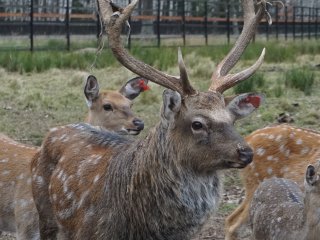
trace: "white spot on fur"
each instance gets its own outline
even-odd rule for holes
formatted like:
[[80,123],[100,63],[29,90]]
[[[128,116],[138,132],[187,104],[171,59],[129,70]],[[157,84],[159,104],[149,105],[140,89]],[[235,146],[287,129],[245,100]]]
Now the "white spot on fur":
[[274,170],[270,167],[267,168],[267,173],[270,175],[272,175],[273,171]]
[[99,174],[97,175],[96,175],[93,181],[93,183],[95,183],[99,180],[100,176]]
[[10,171],[8,170],[4,170],[3,172],[2,170],[2,175],[9,175],[10,173]]
[[265,149],[263,148],[259,148],[256,150],[256,154],[259,156],[263,156],[265,152]]
[[10,160],[7,158],[5,159],[0,160],[0,163],[6,163]]
[[273,160],[273,156],[268,156],[267,159],[268,161],[272,161]]
[[297,145],[301,145],[303,143],[302,139],[297,139],[296,143]]
[[303,155],[308,153],[309,152],[309,148],[307,147],[305,147],[302,149],[300,154]]
[[282,138],[282,135],[278,135],[275,139],[276,142],[280,142]]

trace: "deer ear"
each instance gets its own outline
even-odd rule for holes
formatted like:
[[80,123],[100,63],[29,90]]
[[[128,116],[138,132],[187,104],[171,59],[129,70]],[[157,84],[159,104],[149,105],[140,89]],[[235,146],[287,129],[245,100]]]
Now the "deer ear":
[[307,184],[311,186],[315,184],[314,183],[318,180],[318,175],[316,174],[316,170],[314,166],[310,165],[308,165],[306,172],[306,174],[305,179]]
[[251,93],[247,93],[245,94],[241,94],[237,96],[235,96],[232,100],[228,99],[229,103],[228,102],[227,108],[234,117],[234,120],[240,119],[249,115],[250,114],[260,106],[264,101],[264,96],[261,94]]
[[176,113],[180,111],[181,105],[181,97],[179,93],[175,91],[168,89],[166,89],[163,93],[163,108],[162,113],[165,119],[169,120],[172,119],[175,114]]
[[87,104],[89,108],[92,106],[92,102],[96,99],[98,98],[99,94],[99,85],[97,80],[95,76],[91,75],[89,75],[86,80],[84,90],[84,96],[85,94]]
[[122,95],[131,100],[132,100],[138,96],[142,92],[150,89],[148,85],[148,80],[140,77],[136,77],[134,78],[129,80],[119,91]]

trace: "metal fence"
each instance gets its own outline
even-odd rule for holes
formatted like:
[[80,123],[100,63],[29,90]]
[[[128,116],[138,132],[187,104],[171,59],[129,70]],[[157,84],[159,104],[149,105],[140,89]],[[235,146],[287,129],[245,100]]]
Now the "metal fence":
[[[220,41],[229,42],[241,32],[243,22],[241,6],[224,2],[217,4],[217,1],[171,0],[170,2],[176,3],[165,8],[164,1],[157,0],[148,8],[138,8],[131,17],[130,22],[132,28],[128,43],[129,48],[133,43],[142,46],[150,46],[154,47],[176,45],[210,45]],[[29,4],[19,5],[8,3],[0,3],[0,50],[48,50],[52,48],[58,48],[56,44],[49,44],[52,39],[60,41],[59,48],[68,50],[85,47],[87,42],[96,42],[101,30],[94,4],[88,7],[75,6],[66,0],[62,6],[45,6],[37,4],[34,0],[29,0]],[[292,39],[319,38],[319,8],[311,8],[296,6],[284,6],[276,5],[269,8],[274,23],[270,27],[265,20],[261,22],[258,28],[259,38],[264,35],[266,39],[275,38]],[[80,41],[84,43],[79,45]]]

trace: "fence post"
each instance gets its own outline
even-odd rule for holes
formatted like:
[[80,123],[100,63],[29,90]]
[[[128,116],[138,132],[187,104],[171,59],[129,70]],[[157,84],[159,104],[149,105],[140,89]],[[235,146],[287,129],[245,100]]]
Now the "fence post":
[[156,22],[157,30],[157,46],[160,47],[161,36],[160,33],[160,0],[158,0],[157,3],[157,24]]
[[183,39],[183,44],[185,47],[186,43],[186,28],[185,23],[186,25],[185,18],[185,0],[181,0],[183,1],[182,14],[182,23]]
[[33,52],[34,48],[34,40],[33,42],[34,38],[33,40],[34,34],[34,28],[33,30],[34,25],[33,23],[34,9],[33,0],[31,0],[30,3],[30,51]]
[[70,28],[69,19],[70,21],[69,12],[69,0],[67,0],[66,3],[67,4],[66,9],[65,20],[66,18],[66,31],[67,47],[68,52],[70,49]]
[[[267,42],[269,39],[269,25],[267,21],[266,23],[266,36]],[[266,5],[266,9],[269,13],[269,5]]]
[[99,41],[101,31],[102,29],[101,28],[100,17],[98,11],[96,15],[97,21],[97,38]]
[[304,21],[304,7],[301,7],[301,11],[300,15],[301,21],[300,20],[301,24],[301,40],[303,40],[304,36],[304,25],[303,27]]
[[311,37],[311,7],[309,7],[309,11],[308,22],[308,39],[312,38]]
[[[130,31],[128,38],[128,48],[130,51],[131,47],[131,33]],[[131,17],[129,17],[128,22],[131,27]],[[131,2],[131,0],[128,0],[128,4],[132,3]]]
[[276,9],[275,15],[276,13],[275,22],[276,20],[275,26],[276,24],[275,28],[276,26],[276,40],[278,40],[279,26],[279,11],[278,4],[275,5],[276,7],[275,11]]
[[288,30],[288,8],[289,7],[285,6],[285,40],[287,40]]
[[318,37],[318,10],[320,9],[316,8],[316,15],[315,26],[315,30],[316,40]]
[[295,15],[296,11],[296,7],[294,5],[293,10],[293,32],[292,30],[293,36],[294,41],[295,39],[295,34],[296,36],[295,32],[296,18],[296,13]]
[[204,4],[204,8],[205,12],[204,21],[204,28],[205,40],[205,44],[208,45],[208,5],[206,0]]
[[230,3],[228,3],[227,6],[227,39],[229,45],[230,43]]

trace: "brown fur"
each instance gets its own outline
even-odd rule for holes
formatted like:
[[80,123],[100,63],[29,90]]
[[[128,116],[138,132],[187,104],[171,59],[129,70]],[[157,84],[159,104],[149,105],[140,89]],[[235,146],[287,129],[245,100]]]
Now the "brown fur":
[[309,129],[299,128],[285,124],[258,129],[245,138],[245,139],[255,152],[253,162],[247,167],[241,171],[241,175],[245,190],[245,198],[235,211],[227,217],[225,226],[226,230],[226,240],[236,239],[236,233],[240,226],[247,222],[248,218],[250,205],[254,192],[262,181],[272,177],[286,178],[297,182],[299,186],[303,187],[303,176],[305,169],[308,164],[314,164],[318,156],[318,148],[320,140],[320,133]]
[[[200,93],[194,96],[186,96],[182,100],[179,94],[168,89],[164,93],[164,104],[161,113],[161,121],[144,139],[133,142],[109,132],[103,132],[85,124],[71,125],[52,130],[47,136],[39,152],[32,162],[33,192],[41,220],[40,231],[43,239],[56,239],[58,232],[61,239],[180,239],[189,239],[202,225],[213,211],[217,208],[221,192],[220,170],[232,167],[243,167],[251,161],[251,150],[240,136],[234,131],[233,122],[240,116],[236,109],[248,106],[241,101],[248,95],[244,95],[226,107],[221,94],[209,92]],[[198,130],[193,129],[193,122],[202,122],[202,128]],[[64,143],[55,140],[67,135]],[[49,165],[53,163],[56,167],[52,170]],[[253,109],[246,111],[247,116]]]
[[[16,232],[16,236],[18,240],[35,239],[39,239],[38,214],[33,199],[31,187],[31,177],[30,162],[33,157],[40,148],[19,143],[0,133],[0,230],[12,232]],[[121,132],[123,134],[130,134],[130,129],[135,134],[140,133],[133,121],[138,119],[134,115],[131,109],[132,102],[124,96],[125,90],[121,93],[117,91],[106,90],[100,92],[92,103],[87,116],[86,121],[92,124],[103,128]],[[106,112],[103,108],[103,105],[109,103],[115,110]],[[53,168],[53,164],[49,165]]]
[[253,239],[262,240],[287,240],[285,239],[314,240],[319,239],[320,229],[320,191],[319,166],[316,168],[310,165],[307,169],[305,180],[305,193],[303,194],[298,185],[294,182],[292,180],[280,178],[275,178],[267,179],[260,184],[253,196],[250,209],[250,220],[253,232]]

